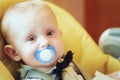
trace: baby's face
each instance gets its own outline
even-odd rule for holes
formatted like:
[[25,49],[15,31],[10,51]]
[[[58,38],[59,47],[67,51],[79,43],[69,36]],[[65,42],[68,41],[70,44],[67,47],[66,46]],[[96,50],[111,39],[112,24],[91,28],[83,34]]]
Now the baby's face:
[[[13,46],[15,50],[15,51],[24,62],[28,65],[34,67],[51,67],[55,64],[57,60],[63,56],[64,50],[64,49],[61,38],[61,33],[58,28],[57,25],[57,23],[55,17],[47,7],[44,7],[43,9],[36,12],[34,11],[29,11],[26,13],[21,14],[23,15],[16,15],[12,17],[10,24],[10,32],[9,36],[10,36],[11,43]],[[45,64],[45,65],[38,62],[34,56],[34,52],[35,54],[36,50],[40,50],[45,48],[50,45],[51,45],[55,47],[56,51],[56,57],[54,61],[49,64]]]

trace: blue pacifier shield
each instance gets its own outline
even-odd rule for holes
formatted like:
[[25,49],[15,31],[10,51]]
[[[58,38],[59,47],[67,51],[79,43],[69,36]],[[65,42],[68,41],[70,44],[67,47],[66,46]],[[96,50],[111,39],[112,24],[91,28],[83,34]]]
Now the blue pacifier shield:
[[34,55],[37,60],[41,63],[44,64],[48,64],[52,62],[53,61],[54,61],[56,55],[56,51],[54,47],[55,46],[49,46],[46,48],[41,50],[37,50]]

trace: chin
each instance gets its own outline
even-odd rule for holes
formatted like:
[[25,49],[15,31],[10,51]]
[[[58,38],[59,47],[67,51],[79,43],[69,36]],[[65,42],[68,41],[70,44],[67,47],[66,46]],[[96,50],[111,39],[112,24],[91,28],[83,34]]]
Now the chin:
[[55,66],[57,62],[57,60],[54,60],[56,61],[52,62],[45,67],[50,68],[51,68]]

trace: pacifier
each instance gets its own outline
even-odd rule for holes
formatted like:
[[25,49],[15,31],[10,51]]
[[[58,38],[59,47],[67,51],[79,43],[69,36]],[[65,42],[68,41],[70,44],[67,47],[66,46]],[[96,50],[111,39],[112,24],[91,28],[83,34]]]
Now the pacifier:
[[50,46],[46,47],[46,48],[41,50],[37,50],[34,55],[37,61],[38,61],[43,64],[48,64],[54,61],[56,54],[56,50],[54,46]]

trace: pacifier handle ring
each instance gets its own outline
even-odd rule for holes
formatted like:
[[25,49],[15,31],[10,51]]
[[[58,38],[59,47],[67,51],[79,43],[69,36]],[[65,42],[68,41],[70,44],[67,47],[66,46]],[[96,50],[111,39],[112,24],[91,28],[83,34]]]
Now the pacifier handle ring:
[[[35,52],[35,57],[37,59],[37,61],[39,61],[40,63],[42,63],[42,64],[48,64],[51,63],[52,61],[54,61],[56,55],[56,50],[55,49],[54,46],[49,46],[46,48],[42,50],[38,50]],[[50,57],[50,59],[47,60],[44,60],[45,57],[45,55],[48,56],[49,59],[49,56],[48,55],[52,56]],[[46,52],[44,53],[44,52]],[[47,52],[49,52],[47,53]],[[46,54],[45,54],[46,53]],[[47,57],[46,58],[47,58]]]

